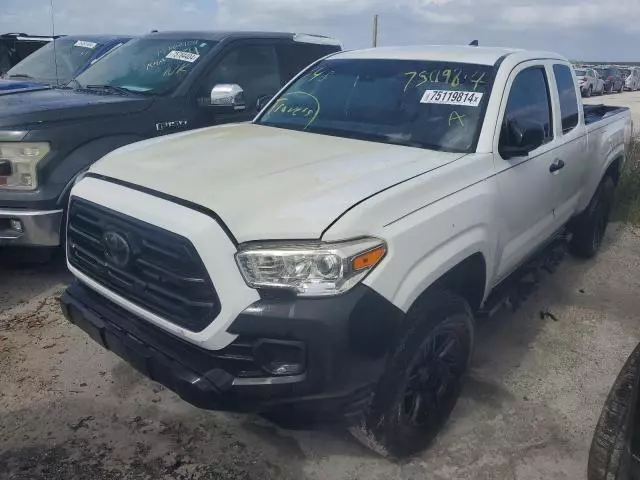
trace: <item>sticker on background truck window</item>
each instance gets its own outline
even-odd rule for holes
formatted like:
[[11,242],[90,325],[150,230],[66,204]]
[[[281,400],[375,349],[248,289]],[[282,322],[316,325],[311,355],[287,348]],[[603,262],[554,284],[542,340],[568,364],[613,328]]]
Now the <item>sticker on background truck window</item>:
[[74,46],[79,47],[87,48],[90,49],[94,49],[97,45],[98,44],[94,42],[86,41],[79,40],[75,42]]
[[191,63],[195,62],[200,56],[200,55],[188,52],[185,52],[174,50],[167,54],[165,58],[179,60]]
[[438,90],[426,90],[419,103],[433,104],[456,105],[463,106],[478,107],[483,97],[483,93],[479,93],[471,91],[460,91]]

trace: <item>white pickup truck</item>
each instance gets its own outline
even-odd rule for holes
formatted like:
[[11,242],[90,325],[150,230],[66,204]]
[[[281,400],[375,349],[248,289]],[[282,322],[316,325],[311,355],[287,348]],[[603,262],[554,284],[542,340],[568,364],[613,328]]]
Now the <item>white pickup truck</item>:
[[[78,279],[64,293],[61,304],[68,319],[154,380],[162,383],[198,407],[238,411],[335,413],[347,418],[356,437],[381,454],[403,457],[426,447],[454,407],[474,343],[474,315],[519,267],[562,233],[575,254],[588,258],[596,253],[605,230],[615,188],[632,138],[629,109],[603,106],[583,108],[570,63],[556,54],[491,48],[423,46],[341,52],[314,63],[290,82],[251,123],[202,129],[133,144],[108,154],[73,186],[68,219],[68,267]],[[243,108],[242,85],[223,85],[230,109]]]

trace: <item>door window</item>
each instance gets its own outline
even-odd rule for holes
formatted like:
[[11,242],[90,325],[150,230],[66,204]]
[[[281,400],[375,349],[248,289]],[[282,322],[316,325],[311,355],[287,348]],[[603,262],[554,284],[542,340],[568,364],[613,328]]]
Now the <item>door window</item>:
[[218,84],[236,84],[243,88],[248,111],[255,112],[258,98],[265,96],[272,96],[282,87],[282,79],[279,71],[278,60],[274,46],[264,45],[241,45],[227,53],[212,71],[208,77],[204,89],[201,93],[201,97],[208,97],[212,88]]
[[500,145],[506,146],[517,145],[516,139],[511,137],[514,135],[513,129],[507,128],[507,124],[512,122],[516,125],[525,126],[535,122],[543,127],[545,134],[544,144],[553,139],[553,133],[549,91],[544,67],[538,66],[528,68],[518,73],[512,85],[505,112],[500,139]]
[[577,126],[579,117],[578,103],[573,76],[569,67],[565,65],[557,64],[553,66],[553,68],[560,101],[560,107],[562,122],[562,127],[563,133],[567,133]]
[[285,83],[291,79],[306,67],[317,60],[331,53],[339,51],[339,47],[330,45],[299,43],[291,43],[278,46],[278,51],[280,59],[283,79]]

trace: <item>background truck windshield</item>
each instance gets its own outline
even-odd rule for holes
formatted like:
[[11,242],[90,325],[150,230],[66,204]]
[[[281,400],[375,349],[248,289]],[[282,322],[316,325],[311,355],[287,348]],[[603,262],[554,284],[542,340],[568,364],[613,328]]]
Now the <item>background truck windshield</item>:
[[585,76],[587,75],[587,71],[585,70],[575,70],[576,77],[577,76]]
[[125,89],[134,92],[154,94],[159,95],[167,93],[177,87],[212,48],[217,42],[208,40],[190,39],[140,38],[131,41],[116,50],[77,77],[74,85],[81,88],[93,85],[108,85]]
[[337,136],[448,151],[469,152],[474,150],[490,92],[492,66],[426,61],[363,59],[328,59],[311,68],[281,95],[255,123],[265,125]]
[[[63,85],[67,83],[74,77],[76,73],[102,45],[92,41],[84,41],[77,38],[71,39],[61,38],[49,43],[26,58],[7,72],[7,78],[18,78],[33,79],[47,83]],[[54,41],[55,43],[55,57],[54,54]]]

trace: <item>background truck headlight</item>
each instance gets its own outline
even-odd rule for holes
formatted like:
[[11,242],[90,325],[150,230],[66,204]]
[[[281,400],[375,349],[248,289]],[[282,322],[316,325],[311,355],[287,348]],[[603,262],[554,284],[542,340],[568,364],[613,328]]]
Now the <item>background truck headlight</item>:
[[0,142],[0,188],[11,189],[32,190],[37,188],[37,164],[50,152],[50,144],[43,142]]
[[296,292],[298,296],[307,296],[311,297],[337,295],[346,292],[358,283],[380,262],[387,252],[387,246],[382,240],[374,238],[362,238],[353,240],[333,243],[313,242],[285,242],[251,243],[240,247],[240,251],[236,255],[236,261],[247,284],[253,288],[273,288],[286,289]]

